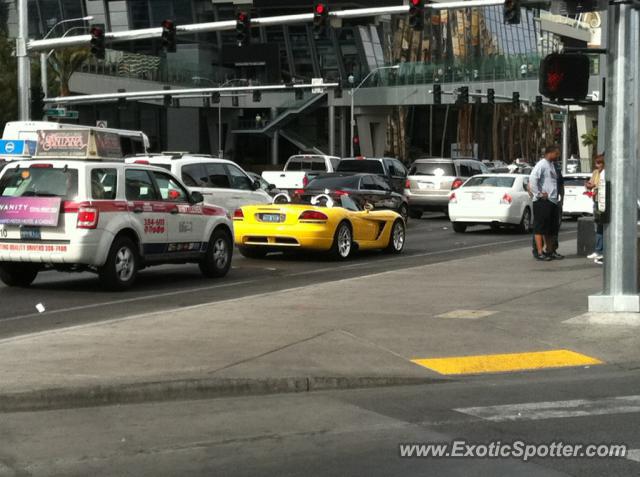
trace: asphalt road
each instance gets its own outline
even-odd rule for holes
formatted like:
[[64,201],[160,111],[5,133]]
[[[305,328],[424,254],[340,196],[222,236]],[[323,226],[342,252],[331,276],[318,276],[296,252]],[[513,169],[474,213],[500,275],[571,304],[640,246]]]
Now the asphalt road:
[[[90,273],[70,274],[55,272],[42,272],[29,289],[0,287],[0,337],[8,337],[25,333],[155,311],[175,309],[184,306],[252,295],[345,278],[367,275],[384,271],[456,259],[524,245],[530,242],[530,236],[518,234],[510,230],[492,231],[487,227],[472,227],[464,234],[455,234],[446,218],[435,214],[425,215],[422,220],[410,220],[405,251],[402,255],[391,256],[376,252],[359,254],[347,262],[332,262],[319,255],[272,255],[263,260],[246,259],[235,253],[231,272],[222,279],[208,281],[202,278],[196,265],[179,265],[155,267],[142,271],[135,287],[128,292],[116,293],[103,290],[96,276]],[[576,222],[566,222],[561,233],[566,238],[575,237]],[[41,303],[46,310],[40,314],[35,307]]]
[[[126,476],[207,475],[260,476],[441,476],[545,476],[608,477],[640,475],[640,394],[640,370],[604,367],[469,377],[456,382],[411,386],[160,403],[24,413],[3,414],[0,424],[0,475]],[[563,458],[535,457],[526,462],[521,459],[474,458],[400,458],[400,443],[450,443],[458,438],[471,445],[510,444],[521,440],[526,446],[561,442],[566,445],[622,444],[628,447],[626,457],[594,458]]]

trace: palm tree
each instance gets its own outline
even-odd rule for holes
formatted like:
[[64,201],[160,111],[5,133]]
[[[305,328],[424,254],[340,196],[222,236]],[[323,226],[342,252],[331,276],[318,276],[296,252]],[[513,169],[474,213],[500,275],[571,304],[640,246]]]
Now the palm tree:
[[592,163],[596,155],[598,140],[598,128],[592,128],[589,132],[581,136],[583,146],[590,148],[591,152]]
[[72,76],[90,56],[90,49],[83,47],[76,47],[57,50],[52,54],[51,61],[53,71],[59,83],[59,96],[69,96],[71,93],[69,87],[69,82]]

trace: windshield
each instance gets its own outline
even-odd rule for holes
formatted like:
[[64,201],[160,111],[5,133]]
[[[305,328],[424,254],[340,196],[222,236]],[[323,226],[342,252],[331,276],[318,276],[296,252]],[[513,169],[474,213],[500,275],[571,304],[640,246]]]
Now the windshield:
[[358,176],[321,176],[310,181],[306,188],[309,189],[349,189],[357,189],[358,185]]
[[365,159],[361,160],[342,160],[338,165],[337,171],[342,172],[357,172],[379,174],[384,174],[384,170],[381,161],[377,160],[368,160]]
[[426,162],[424,163],[415,163],[410,167],[409,175],[439,176],[456,176],[456,174],[453,163],[449,162]]
[[66,169],[47,167],[36,167],[24,168],[8,168],[0,180],[0,196],[7,197],[58,197],[69,200],[76,198],[78,190],[78,171],[75,169]]
[[464,185],[464,187],[490,187],[511,188],[515,182],[515,178],[511,177],[495,176],[477,176],[468,180]]

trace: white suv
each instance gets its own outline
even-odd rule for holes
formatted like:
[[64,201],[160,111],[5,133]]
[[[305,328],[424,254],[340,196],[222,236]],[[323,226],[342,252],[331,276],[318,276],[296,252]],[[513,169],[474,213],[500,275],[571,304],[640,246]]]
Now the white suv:
[[197,263],[205,277],[223,277],[230,269],[233,247],[232,222],[223,208],[202,205],[202,194],[189,192],[179,179],[167,171],[159,168],[110,160],[78,160],[67,157],[13,162],[5,167],[0,174],[0,279],[8,286],[29,286],[41,270],[53,268],[62,271],[96,271],[107,288],[122,290],[133,285],[138,271],[148,266],[166,263]]
[[178,153],[162,153],[164,154],[140,155],[126,158],[126,162],[148,164],[164,168],[179,176],[190,191],[198,191],[203,195],[205,203],[219,206],[224,208],[231,213],[242,206],[260,204],[270,204],[272,200],[271,196],[265,191],[261,189],[260,183],[251,179],[245,171],[234,162],[205,155]]

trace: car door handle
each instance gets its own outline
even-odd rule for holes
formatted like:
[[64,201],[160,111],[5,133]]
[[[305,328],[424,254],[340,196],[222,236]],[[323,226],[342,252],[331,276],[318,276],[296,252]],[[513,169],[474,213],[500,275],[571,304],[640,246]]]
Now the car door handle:
[[143,209],[139,207],[137,207],[133,209],[133,211],[134,213],[139,214],[143,212]]
[[173,216],[174,215],[178,214],[178,208],[174,208],[170,210],[170,212]]

